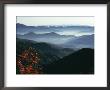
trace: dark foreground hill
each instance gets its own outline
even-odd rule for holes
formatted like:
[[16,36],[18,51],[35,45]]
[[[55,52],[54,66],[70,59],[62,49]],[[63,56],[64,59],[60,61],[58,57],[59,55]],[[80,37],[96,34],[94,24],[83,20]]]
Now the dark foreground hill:
[[93,74],[94,72],[94,50],[92,50],[94,49],[84,48],[80,50],[75,52],[76,53],[69,54],[71,55],[66,56],[63,58],[51,64],[50,64],[44,68],[44,73],[49,74]]

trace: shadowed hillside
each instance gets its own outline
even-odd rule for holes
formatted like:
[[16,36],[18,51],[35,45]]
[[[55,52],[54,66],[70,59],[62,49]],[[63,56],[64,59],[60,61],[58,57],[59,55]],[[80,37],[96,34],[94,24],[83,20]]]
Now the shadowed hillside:
[[48,74],[58,74],[56,73],[61,74],[93,74],[94,72],[94,50],[92,49],[86,48],[84,48],[80,50],[75,52],[75,53],[69,55],[51,64],[45,67],[44,72]]
[[16,47],[16,56],[20,55],[22,52],[26,50],[30,47],[32,47],[38,54],[39,52],[40,58],[40,63],[43,64],[47,64],[60,59],[65,56],[69,55],[71,53],[75,51],[72,49],[67,48],[63,48],[53,45],[45,43],[41,43],[29,40],[19,39],[17,37],[16,45],[17,49]]

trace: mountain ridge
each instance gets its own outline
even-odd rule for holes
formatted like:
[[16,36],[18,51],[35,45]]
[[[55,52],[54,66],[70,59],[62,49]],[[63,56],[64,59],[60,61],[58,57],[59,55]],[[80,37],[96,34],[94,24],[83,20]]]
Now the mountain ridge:
[[81,49],[67,56],[66,56],[59,60],[54,62],[53,63],[46,66],[44,70],[45,73],[50,74],[58,74],[56,73],[63,74],[94,74],[94,49],[86,48],[82,48],[84,49]]
[[[64,47],[69,47],[73,48],[71,47],[82,48],[94,48],[94,34],[90,34],[92,35],[85,35],[81,36],[71,39],[64,43]],[[63,45],[63,44],[62,43],[62,45]]]
[[58,47],[55,45],[56,46],[47,43],[37,42],[31,40],[19,39],[17,38],[16,44],[17,46],[16,45],[17,49],[16,52],[17,52],[16,56],[17,55],[21,54],[21,52],[29,48],[30,47],[31,47],[37,51],[41,56],[41,62],[42,64],[49,63],[51,62],[59,59],[66,55],[70,54],[71,53],[75,51],[72,49]]
[[61,31],[59,32],[65,31],[69,30],[67,31],[73,31],[73,29],[76,33],[77,31],[80,32],[93,32],[94,31],[94,27],[92,26],[81,26],[79,25],[80,26],[76,25],[69,26],[71,25],[63,26],[54,26],[56,25],[50,26],[29,26],[22,24],[17,24],[16,22],[16,26],[17,34],[25,34],[32,31],[33,32],[43,33],[54,32],[52,31],[57,32]]

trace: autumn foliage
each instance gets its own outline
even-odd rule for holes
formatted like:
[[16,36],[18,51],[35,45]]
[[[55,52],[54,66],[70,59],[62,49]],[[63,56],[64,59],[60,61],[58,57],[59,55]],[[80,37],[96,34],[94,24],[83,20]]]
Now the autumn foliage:
[[18,70],[19,74],[38,74],[42,73],[42,68],[39,64],[40,59],[38,53],[31,47],[27,48],[29,49],[23,51],[20,55],[18,55],[16,62],[16,63]]

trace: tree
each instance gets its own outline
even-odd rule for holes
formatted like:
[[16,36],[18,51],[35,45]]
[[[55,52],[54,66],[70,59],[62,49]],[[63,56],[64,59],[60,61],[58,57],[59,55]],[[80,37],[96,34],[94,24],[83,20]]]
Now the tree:
[[38,74],[42,73],[42,68],[39,64],[40,59],[39,56],[39,55],[36,51],[36,50],[31,47],[27,48],[29,49],[23,51],[20,55],[19,54],[16,61],[17,69],[17,73],[22,74]]

